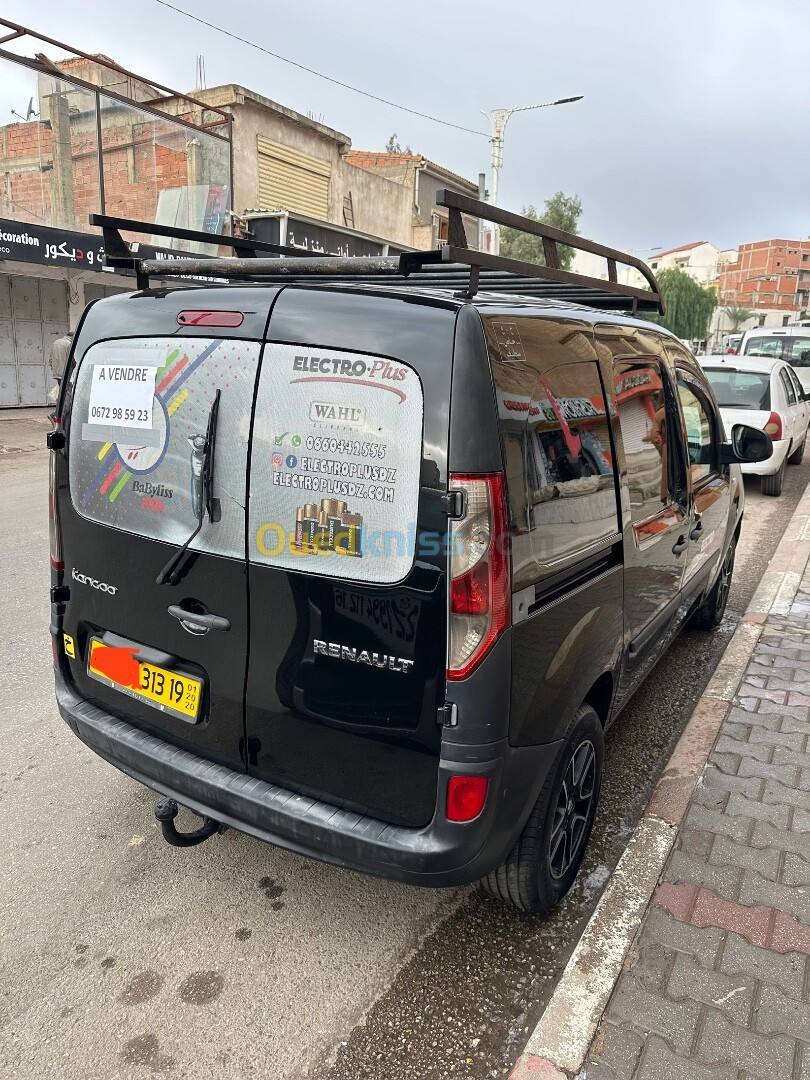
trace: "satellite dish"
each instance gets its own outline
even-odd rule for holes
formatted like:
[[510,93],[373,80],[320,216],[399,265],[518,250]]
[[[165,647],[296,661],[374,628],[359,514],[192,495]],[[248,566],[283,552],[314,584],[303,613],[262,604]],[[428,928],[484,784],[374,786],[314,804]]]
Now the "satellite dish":
[[38,115],[35,111],[33,105],[33,95],[29,101],[26,116],[26,120],[30,120],[33,115]]

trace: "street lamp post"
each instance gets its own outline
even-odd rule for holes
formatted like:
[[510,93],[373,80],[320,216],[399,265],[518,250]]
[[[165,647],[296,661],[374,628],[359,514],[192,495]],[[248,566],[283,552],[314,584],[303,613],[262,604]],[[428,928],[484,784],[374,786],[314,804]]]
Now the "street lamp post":
[[[491,201],[493,205],[498,205],[499,174],[503,164],[503,152],[505,129],[509,119],[516,112],[527,111],[574,102],[581,100],[584,95],[580,95],[533,105],[495,109],[488,113],[482,113],[490,119],[492,134],[490,140],[492,151],[491,155],[492,181]],[[496,256],[499,252],[500,238],[500,229],[496,222],[493,226],[493,252]]]

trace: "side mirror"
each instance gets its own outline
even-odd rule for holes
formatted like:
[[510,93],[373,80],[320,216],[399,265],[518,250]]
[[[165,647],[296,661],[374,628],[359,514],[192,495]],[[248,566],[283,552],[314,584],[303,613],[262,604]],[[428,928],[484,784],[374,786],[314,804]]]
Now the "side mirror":
[[732,428],[730,443],[721,444],[721,460],[722,464],[741,463],[753,463],[767,460],[773,455],[773,444],[770,436],[759,429],[742,424],[735,424]]

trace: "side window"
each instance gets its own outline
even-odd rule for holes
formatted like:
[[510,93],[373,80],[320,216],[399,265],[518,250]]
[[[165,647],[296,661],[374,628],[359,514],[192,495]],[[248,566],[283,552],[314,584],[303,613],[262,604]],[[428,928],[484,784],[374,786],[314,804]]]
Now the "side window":
[[810,367],[810,337],[792,337],[791,342],[790,362],[793,367],[799,367],[806,368]]
[[779,376],[784,388],[787,399],[788,405],[795,405],[797,402],[797,396],[787,369],[783,367],[779,372]]
[[508,488],[514,588],[518,590],[539,580],[560,562],[619,532],[610,423],[590,325],[573,320],[524,318],[508,321],[484,317],[496,393]]
[[792,383],[797,397],[797,401],[801,401],[803,398],[803,389],[799,381],[797,376],[791,367],[786,369],[789,377]]
[[745,349],[745,355],[775,358],[782,358],[785,339],[777,337],[757,337],[749,340]]
[[595,361],[554,367],[541,376],[542,395],[537,413],[529,417],[527,454],[529,486],[529,519],[535,555],[542,564],[549,564],[618,532],[613,462],[599,370]]
[[183,544],[196,526],[200,494],[202,459],[200,451],[216,391],[221,390],[216,439],[214,494],[220,500],[221,519],[205,523],[191,548],[244,559],[244,507],[246,499],[247,436],[260,347],[256,342],[199,338],[120,338],[95,344],[83,356],[75,380],[70,421],[70,493],[75,509],[86,518],[118,529],[174,544]]
[[677,386],[687,439],[687,447],[690,471],[693,487],[699,484],[717,470],[717,444],[715,414],[707,393],[692,374],[679,368],[676,374]]
[[668,448],[671,441],[668,429],[660,362],[649,358],[640,359],[614,362],[614,380],[625,459],[632,521],[637,524],[656,515],[669,500],[669,473]]

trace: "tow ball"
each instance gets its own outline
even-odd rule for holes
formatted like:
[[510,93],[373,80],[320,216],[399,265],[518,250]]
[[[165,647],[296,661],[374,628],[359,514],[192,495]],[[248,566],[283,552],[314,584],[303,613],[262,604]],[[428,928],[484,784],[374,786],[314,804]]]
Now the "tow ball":
[[195,830],[187,832],[181,832],[176,828],[174,821],[179,811],[178,803],[172,798],[167,797],[159,800],[154,809],[154,815],[161,828],[163,837],[170,845],[178,847],[190,847],[202,843],[222,828],[220,823],[208,817],[203,817],[203,823],[201,827]]

